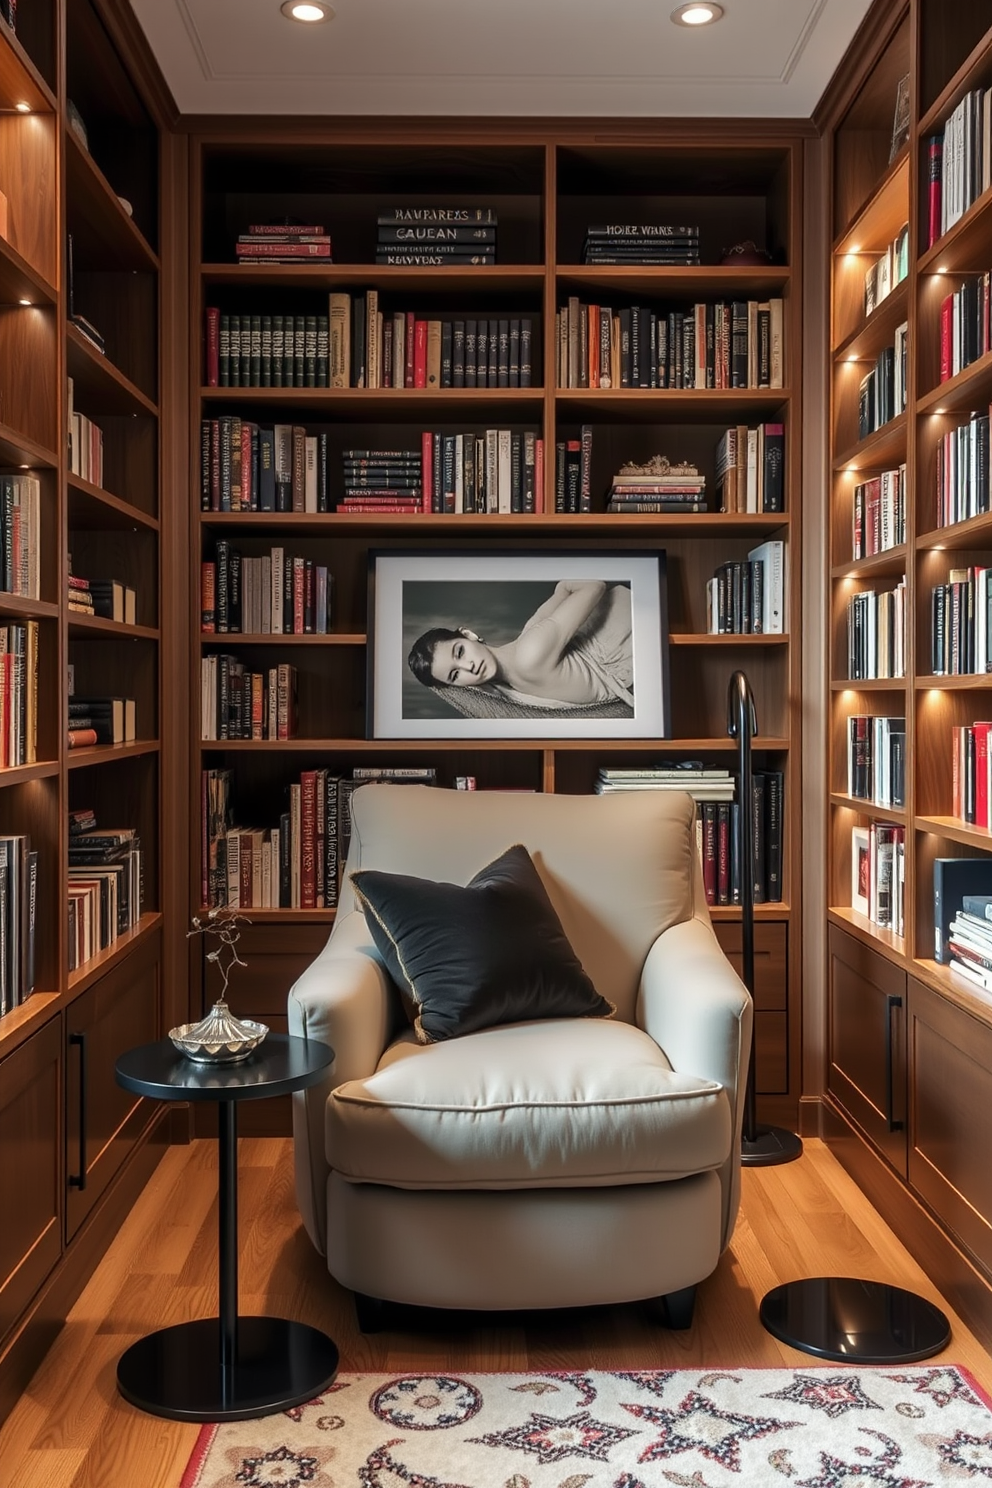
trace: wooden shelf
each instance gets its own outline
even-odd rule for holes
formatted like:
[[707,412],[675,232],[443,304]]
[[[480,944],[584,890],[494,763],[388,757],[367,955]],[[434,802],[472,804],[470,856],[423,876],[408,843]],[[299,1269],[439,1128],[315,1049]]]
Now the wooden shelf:
[[66,131],[66,177],[68,225],[73,241],[74,267],[78,271],[96,267],[102,272],[113,270],[140,272],[158,272],[159,259],[137,227],[90,153],[83,146],[72,129]]
[[973,75],[989,57],[992,46],[992,30],[989,30],[979,41],[957,69],[954,74],[919,121],[918,131],[921,138],[933,133],[942,132],[945,119],[973,84]]
[[30,781],[56,777],[59,773],[59,762],[50,760],[0,769],[0,787],[6,787],[23,784]]
[[785,633],[751,634],[747,633],[711,634],[669,632],[669,644],[673,646],[710,648],[767,647],[788,647],[791,637]]
[[378,531],[405,534],[415,528],[419,533],[548,533],[564,537],[570,532],[617,535],[627,532],[716,538],[743,537],[758,539],[763,535],[778,532],[789,524],[789,514],[700,513],[688,514],[629,515],[598,513],[572,514],[473,514],[445,515],[418,513],[414,515],[325,513],[199,512],[201,523],[206,528],[242,527],[246,529],[268,529],[306,534],[327,534],[330,529],[357,533]]
[[992,687],[992,673],[959,674],[955,675],[930,675],[918,672],[914,684],[917,690],[986,690]]
[[42,619],[57,618],[60,607],[56,604],[15,595],[0,590],[0,616],[15,618],[37,618]]
[[200,632],[200,639],[203,644],[214,647],[221,643],[225,646],[234,644],[274,646],[338,646],[355,647],[367,645],[367,636],[364,632],[358,633],[331,632],[322,634],[216,632]]
[[914,819],[915,830],[932,833],[980,850],[992,851],[992,833],[986,828],[981,828],[951,816],[931,816],[917,815]]
[[426,419],[441,421],[502,417],[520,421],[540,419],[543,413],[544,389],[539,387],[520,389],[410,389],[209,387],[201,390],[204,403],[209,407],[218,403],[271,409],[271,416],[279,422],[279,410],[286,409],[296,414],[315,414],[327,419],[351,418],[421,422]]
[[156,910],[143,913],[138,924],[130,930],[120,934],[112,946],[101,952],[68,975],[68,989],[70,998],[77,996],[129,956],[139,944],[147,939],[162,926],[162,914]]
[[0,422],[0,464],[7,466],[18,466],[25,469],[31,468],[50,469],[58,465],[58,458],[55,452],[36,442],[15,428]]
[[68,621],[70,633],[91,638],[104,638],[109,640],[126,639],[145,639],[155,641],[159,640],[159,632],[157,628],[140,625],[130,625],[99,616],[90,616],[70,611]]
[[835,692],[852,691],[862,692],[875,691],[905,691],[907,686],[907,680],[904,676],[897,678],[861,679],[832,680],[830,684],[831,691]]
[[541,292],[548,273],[541,265],[512,265],[436,267],[416,267],[363,264],[322,265],[318,263],[300,265],[216,264],[202,264],[200,272],[204,286],[242,284],[250,291],[258,287],[291,289],[312,288],[323,294],[335,290],[375,288],[381,293],[409,291],[444,295],[471,291],[494,292],[520,290],[535,294]]
[[557,389],[555,396],[557,412],[561,419],[596,418],[603,422],[641,419],[647,415],[689,423],[729,422],[736,423],[770,418],[789,402],[791,395],[788,388],[767,388],[718,390],[686,389]]
[[[620,746],[626,752],[647,750],[667,755],[683,752],[737,752],[737,741],[729,737],[641,739],[619,741],[615,739],[506,739],[494,740],[309,738],[299,736],[285,741],[220,740],[196,742],[200,754],[236,752],[303,754],[317,752],[347,755],[471,752],[496,753],[505,751],[562,753],[577,750],[587,753],[614,751]],[[755,752],[786,753],[790,746],[786,739],[757,736],[752,745]],[[100,751],[73,751],[70,765],[78,754]]]
[[50,991],[35,991],[28,999],[0,1017],[0,1057],[5,1058],[49,1021],[60,1005],[60,994]]
[[68,770],[86,767],[113,764],[145,755],[158,754],[160,747],[158,740],[138,740],[126,744],[86,746],[68,751],[66,761]]
[[158,518],[142,511],[129,502],[70,472],[66,478],[69,496],[69,529],[102,530],[106,529],[159,531]]
[[57,299],[57,291],[6,239],[0,238],[0,305],[8,306],[21,305],[26,301],[33,307],[54,305]]
[[790,284],[790,269],[783,266],[710,265],[690,266],[603,266],[559,264],[555,272],[555,279],[559,293],[569,294],[584,291],[606,297],[646,295],[698,299],[701,295],[737,299],[763,299],[782,296]]
[[157,416],[157,405],[133,383],[70,322],[66,328],[67,356],[68,373],[74,378],[76,400],[92,418],[102,414],[145,414]]
[[899,283],[863,323],[834,349],[833,357],[836,364],[845,364],[851,362],[873,362],[884,347],[892,345],[895,329],[907,319],[908,309],[908,280],[904,279]]
[[918,269],[921,275],[936,272],[981,272],[987,266],[990,238],[992,234],[987,210],[992,198],[992,190],[988,189],[976,199],[958,221],[930,248],[923,252],[919,260]]
[[860,559],[852,559],[847,563],[835,565],[831,570],[831,578],[836,579],[848,578],[863,579],[882,576],[889,577],[901,575],[907,570],[908,552],[905,543]]
[[[758,922],[777,921],[790,918],[790,906],[782,901],[770,901],[753,905],[754,920]],[[732,923],[741,921],[741,908],[737,905],[708,905],[710,919],[715,923]]]
[[955,973],[950,967],[925,959],[915,959],[909,964],[912,974],[933,990],[965,1012],[987,1024],[992,1024],[992,993],[986,993],[965,978]]
[[882,469],[905,458],[907,431],[907,414],[903,412],[863,440],[859,441],[833,460],[832,470],[852,470],[865,474],[874,469]]
[[988,404],[992,389],[992,352],[986,354],[952,377],[922,396],[917,403],[917,411],[920,418],[935,413],[948,413],[972,410],[977,403]]
[[59,105],[54,95],[16,35],[5,28],[0,49],[0,112],[14,111],[19,103],[28,103],[31,111],[37,113],[55,113]]
[[878,250],[893,241],[907,220],[909,196],[909,153],[906,149],[890,165],[869,200],[835,242],[833,250],[835,255],[860,254],[876,257]]
[[831,906],[828,910],[828,921],[839,925],[898,965],[904,966],[906,957],[906,943],[904,937],[897,936],[891,931],[878,926],[862,914],[845,906]]
[[842,793],[832,792],[829,797],[830,805],[898,824],[904,824],[908,818],[905,808],[887,808],[876,803]]

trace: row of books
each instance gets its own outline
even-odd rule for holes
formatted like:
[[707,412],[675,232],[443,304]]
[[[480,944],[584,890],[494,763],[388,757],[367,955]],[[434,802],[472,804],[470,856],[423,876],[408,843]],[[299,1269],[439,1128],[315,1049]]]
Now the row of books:
[[134,828],[97,828],[94,822],[82,831],[70,831],[68,854],[68,950],[69,970],[74,971],[114,944],[119,937],[137,925],[141,917],[143,888],[141,842]]
[[422,500],[419,506],[412,492],[404,499],[395,494],[392,504],[372,505],[365,496],[343,509],[424,512],[439,514],[533,514],[542,508],[544,477],[544,439],[531,430],[488,429],[481,433],[470,431],[457,434],[427,431],[421,436]]
[[0,1016],[9,1012],[30,997],[35,985],[35,937],[37,893],[38,853],[32,849],[28,834],[1,834],[0,839]]
[[102,488],[104,480],[104,437],[102,428],[87,417],[74,409],[74,379],[70,376],[67,380],[68,462],[69,472]]
[[899,467],[885,471],[855,485],[852,503],[852,555],[855,560],[871,556],[904,544],[906,540],[906,466],[904,462]]
[[304,556],[287,552],[281,545],[259,555],[245,555],[225,537],[215,541],[215,558],[201,563],[201,631],[205,633],[284,634],[327,634],[331,625],[333,576],[328,567]]
[[905,675],[906,657],[906,581],[904,575],[893,590],[858,592],[849,599],[847,610],[848,677],[852,681],[901,677]]
[[[416,266],[483,266],[496,264],[498,216],[494,208],[484,206],[461,208],[428,207],[412,209],[394,209],[377,217],[377,263]],[[424,215],[411,219],[407,214],[410,210]]]
[[287,788],[287,799],[276,826],[250,827],[236,821],[233,772],[225,767],[201,772],[202,864],[201,894],[206,907],[318,909],[335,906],[351,836],[351,795],[361,784],[374,782],[394,784],[435,784],[434,767],[355,766],[350,777],[336,775],[326,769],[307,769]]
[[933,586],[931,593],[931,667],[934,675],[986,674],[992,669],[992,568],[973,566],[968,568],[950,569],[946,583]]
[[928,140],[928,230],[927,247],[931,246],[961,218],[971,205],[992,183],[992,89],[981,88],[967,92],[945,121],[942,130]]
[[132,625],[136,624],[136,592],[134,588],[115,579],[88,579],[70,572],[67,579],[68,590],[67,599],[69,613],[90,615],[111,620],[117,623]]
[[38,657],[39,627],[37,620],[0,624],[0,769],[36,763],[37,755]]
[[763,423],[752,429],[742,425],[727,428],[716,446],[716,488],[720,510],[725,512],[778,513],[785,510],[785,431],[782,423]]
[[852,908],[878,926],[902,937],[905,932],[905,827],[873,820],[868,827],[856,826],[851,831]]
[[856,714],[849,716],[847,723],[847,789],[850,796],[887,808],[897,808],[905,805],[906,721],[904,716],[892,717]]
[[946,431],[938,443],[936,453],[936,526],[948,526],[992,510],[992,491],[990,487],[990,418],[987,412],[972,414],[968,422]]
[[334,293],[330,295],[330,386],[337,388],[512,388],[532,386],[533,322],[530,316],[424,317],[412,311],[383,312],[379,307],[379,291],[371,289],[362,294]]
[[865,273],[864,288],[864,306],[867,318],[888,296],[897,285],[907,278],[909,270],[909,228],[907,222],[901,229],[898,235],[878,256]]
[[650,266],[687,266],[700,264],[700,231],[698,225],[648,224],[596,224],[587,227],[583,248],[583,262],[588,265]]
[[238,236],[235,246],[236,261],[240,263],[304,263],[313,261],[325,264],[331,262],[331,238],[322,224],[250,224],[247,233]]
[[720,565],[706,587],[707,609],[707,633],[712,634],[782,634],[785,627],[785,551],[783,541],[775,539],[767,541],[750,551],[746,561],[732,561]]
[[990,272],[986,271],[979,275],[969,276],[963,280],[959,288],[942,299],[940,309],[940,381],[943,382],[957,374],[986,354],[992,347],[992,332],[990,328]]
[[20,597],[38,599],[40,594],[41,488],[39,479],[31,474],[5,474],[0,477],[0,589]]
[[964,822],[988,829],[990,825],[990,767],[989,734],[992,724],[987,721],[977,721],[970,725],[952,725],[952,815]]
[[884,348],[877,358],[875,365],[859,382],[859,438],[864,439],[906,410],[907,340],[908,324],[904,323],[896,328],[893,346]]
[[205,373],[207,386],[238,387],[329,387],[329,316],[312,314],[300,315],[221,311],[217,306],[206,309],[206,344]]
[[329,510],[329,435],[326,428],[310,436],[304,426],[295,424],[261,425],[236,415],[223,415],[201,421],[201,510],[212,511],[324,512]]
[[136,701],[132,698],[103,695],[84,698],[74,694],[68,699],[68,745],[69,749],[103,745],[117,745],[135,741],[136,736]]
[[227,740],[285,740],[295,737],[298,724],[298,686],[297,669],[289,664],[280,664],[261,672],[251,672],[240,657],[228,654],[211,654],[201,658],[201,741],[208,742]]
[[578,297],[569,297],[566,307],[556,313],[557,383],[562,388],[752,389],[784,386],[783,300],[698,303],[684,310],[663,311],[641,306],[619,309],[581,302]]

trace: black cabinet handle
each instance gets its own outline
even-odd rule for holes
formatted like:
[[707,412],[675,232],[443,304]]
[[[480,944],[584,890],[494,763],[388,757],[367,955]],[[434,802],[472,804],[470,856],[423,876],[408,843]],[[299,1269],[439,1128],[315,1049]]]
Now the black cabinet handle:
[[886,1071],[886,1111],[889,1133],[903,1130],[904,1121],[895,1119],[893,1110],[894,1098],[894,1085],[892,1019],[893,1010],[902,1008],[903,1000],[899,995],[887,994],[886,1001],[885,1053]]
[[78,1046],[80,1051],[79,1085],[78,1155],[79,1173],[68,1175],[68,1185],[82,1191],[86,1190],[87,1178],[86,1149],[87,1145],[86,1128],[87,1098],[87,1049],[85,1032],[69,1034],[69,1044]]

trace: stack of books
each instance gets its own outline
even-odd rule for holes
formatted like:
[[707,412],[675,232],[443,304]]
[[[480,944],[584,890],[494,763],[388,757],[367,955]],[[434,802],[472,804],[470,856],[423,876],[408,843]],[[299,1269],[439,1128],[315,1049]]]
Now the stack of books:
[[91,616],[96,614],[90,588],[89,581],[70,572],[67,579],[68,589],[67,599],[69,612]]
[[114,696],[80,697],[73,695],[68,700],[68,745],[69,749],[98,745],[115,745],[133,742],[136,736],[136,712],[134,699]]
[[962,895],[962,906],[950,923],[948,945],[951,969],[966,977],[973,985],[987,993],[992,992],[992,896],[971,893]]
[[133,828],[97,828],[91,811],[82,820],[79,813],[70,813],[68,862],[69,932],[68,937],[69,969],[73,970],[113,944],[119,936],[135,926],[141,915],[142,877],[140,840]]
[[634,768],[600,767],[594,787],[594,794],[606,794],[621,791],[646,790],[682,791],[692,795],[696,801],[733,801],[735,791],[735,781],[729,770],[721,768],[706,768],[693,762],[665,766]]
[[87,579],[70,572],[68,576],[68,610],[73,613],[96,616],[124,624],[136,624],[136,594],[134,589],[117,580],[109,579]]
[[376,264],[402,266],[490,266],[496,263],[497,214],[492,207],[397,207],[378,216]]
[[613,478],[606,509],[608,513],[643,514],[704,512],[706,508],[705,479],[694,464],[684,461],[672,464],[664,456],[656,456],[641,466],[628,461]]
[[596,225],[587,227],[583,255],[584,264],[635,266],[646,265],[688,266],[700,264],[698,225],[636,224],[632,225]]
[[294,264],[312,262],[330,263],[331,259],[331,238],[322,225],[281,224],[251,224],[247,233],[239,235],[235,250],[237,263]]
[[422,454],[419,449],[347,449],[343,451],[344,496],[337,504],[337,510],[343,512],[398,514],[420,512],[423,508],[423,487]]

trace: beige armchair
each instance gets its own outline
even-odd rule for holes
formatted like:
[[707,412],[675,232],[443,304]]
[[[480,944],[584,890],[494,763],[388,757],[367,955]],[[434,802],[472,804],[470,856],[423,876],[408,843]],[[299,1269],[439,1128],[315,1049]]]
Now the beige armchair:
[[371,785],[355,792],[348,871],[370,868],[461,884],[517,841],[528,848],[572,946],[598,990],[618,1008],[615,1017],[517,1022],[434,1044],[418,1044],[375,949],[347,877],[329,943],[288,994],[290,1032],[327,1041],[337,1054],[327,1083],[293,1097],[297,1195],[306,1229],[336,1278],[358,1295],[360,1321],[370,1322],[373,1298],[445,1308],[546,1308],[662,1298],[671,1325],[689,1326],[696,1284],[712,1272],[733,1231],[739,1201],[739,1152],[752,1012],[749,996],[717,944],[706,906],[696,845],[694,801],[683,793],[641,792],[581,797]]

